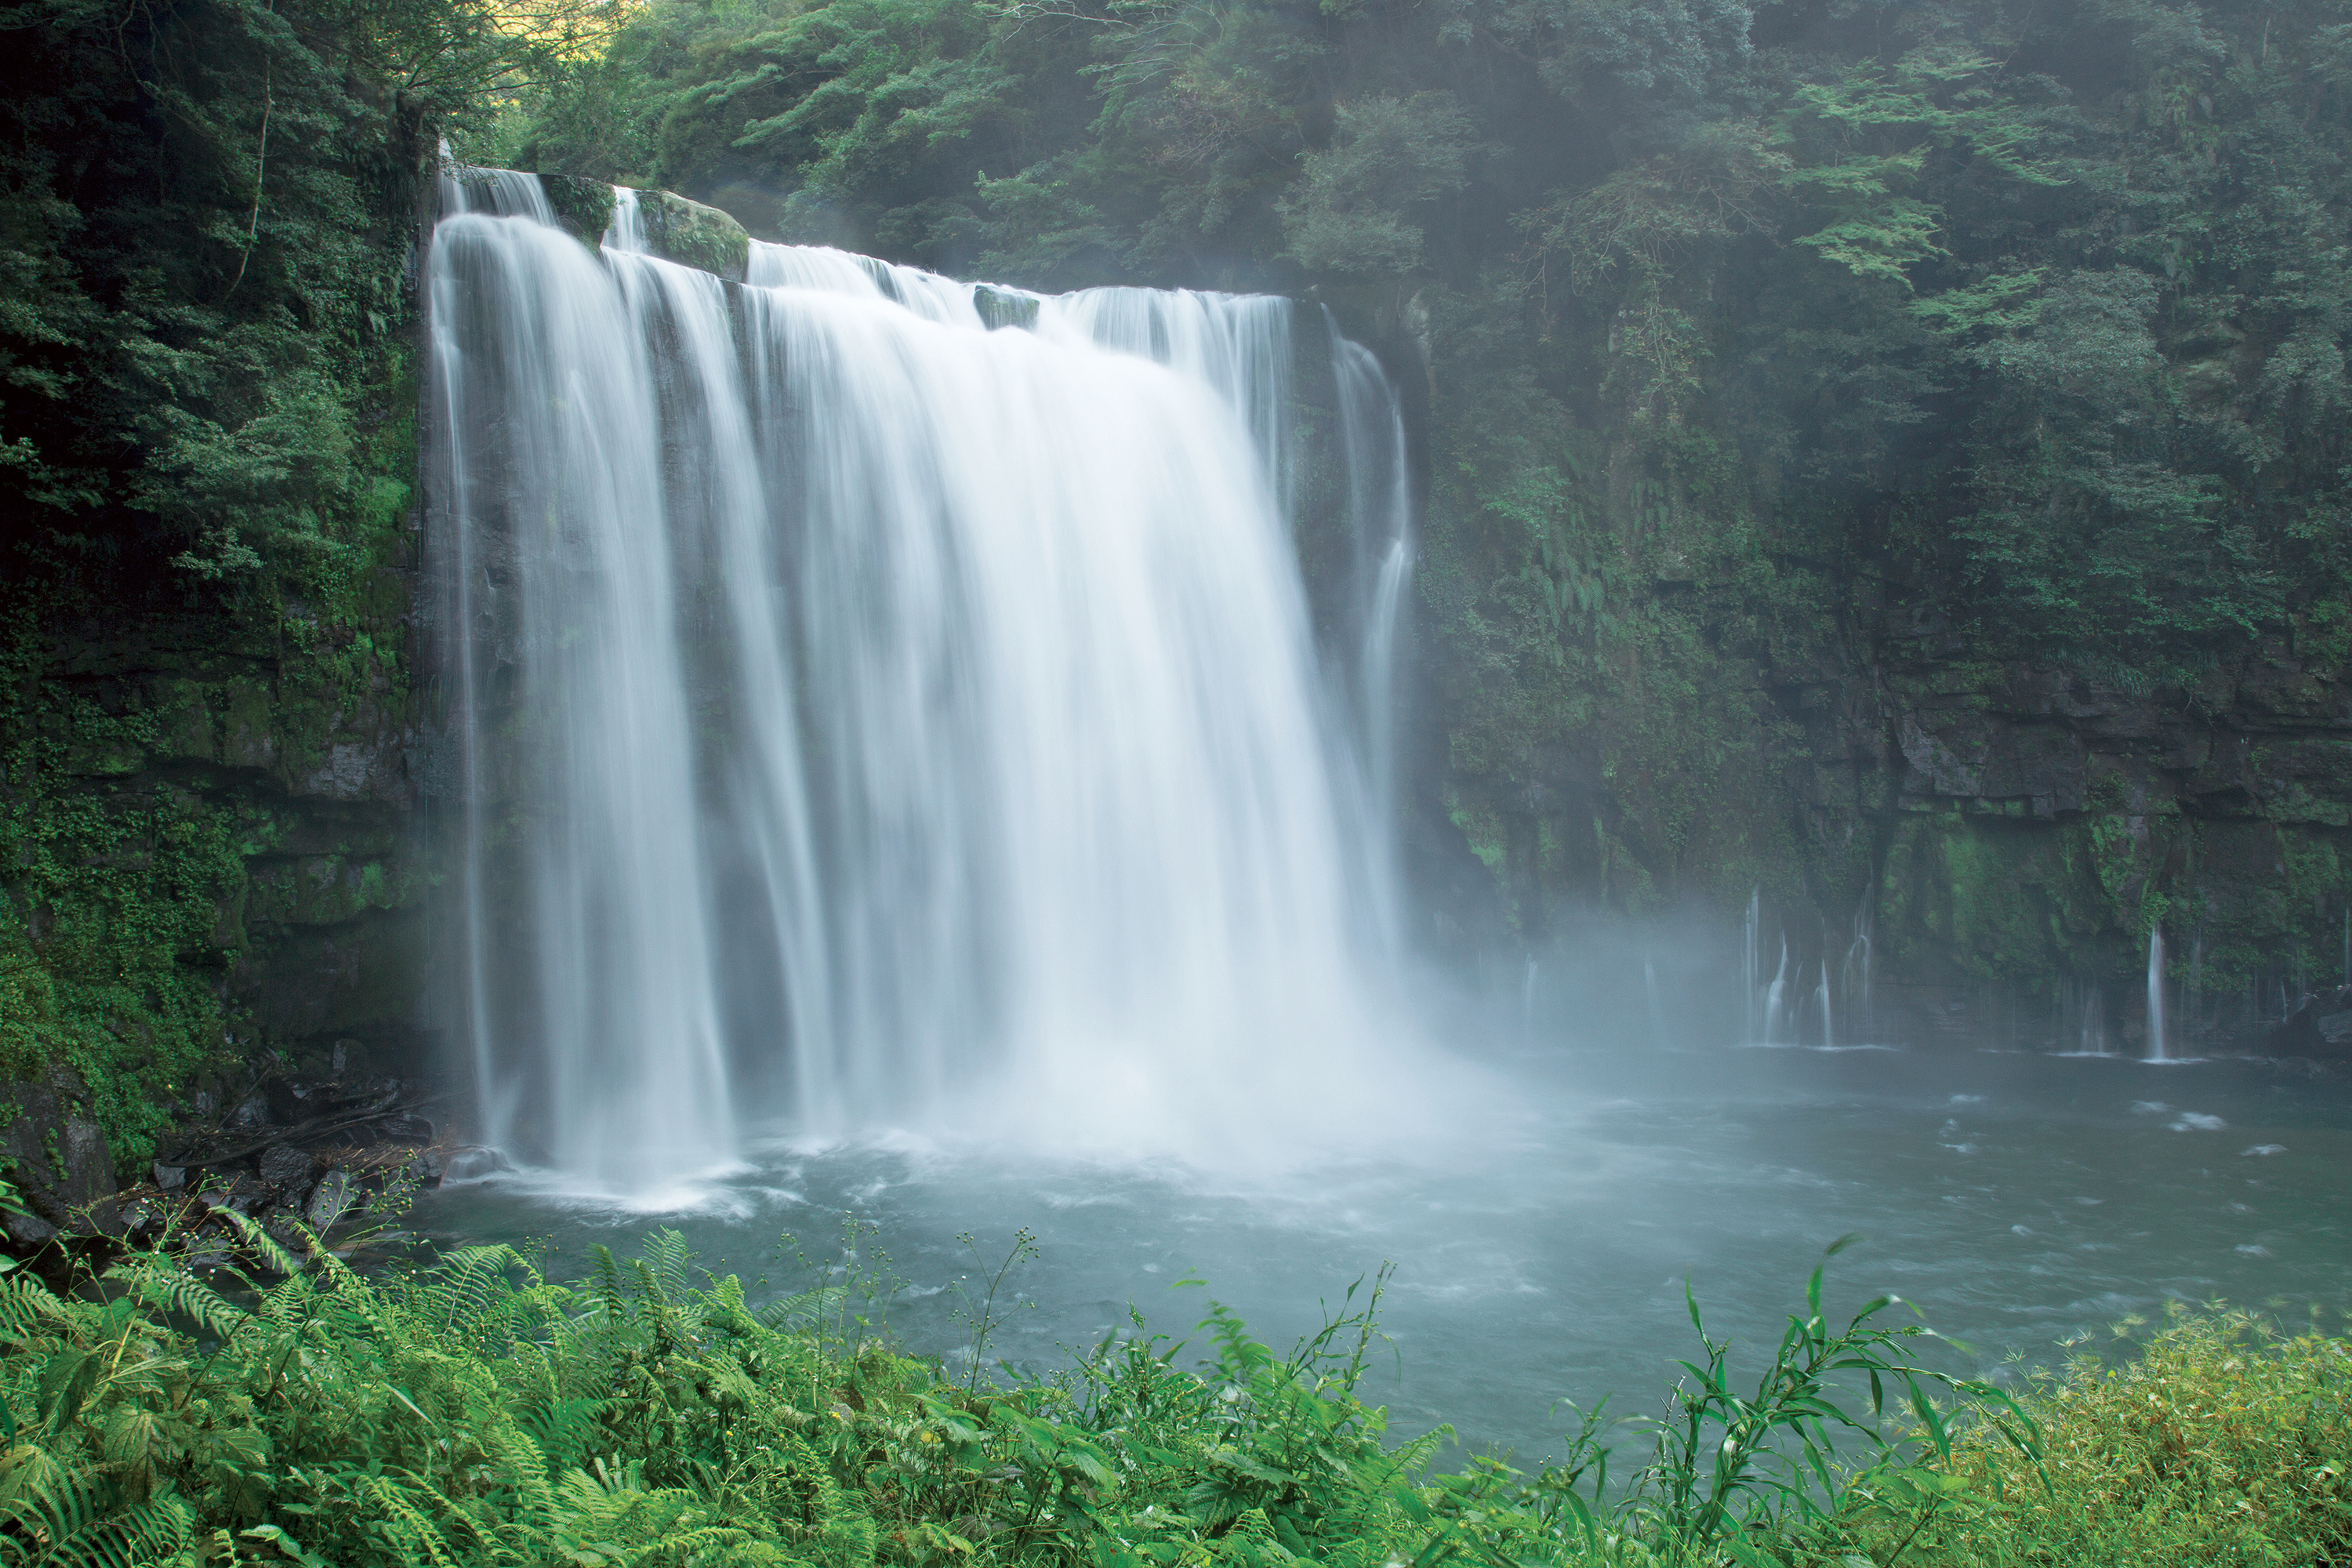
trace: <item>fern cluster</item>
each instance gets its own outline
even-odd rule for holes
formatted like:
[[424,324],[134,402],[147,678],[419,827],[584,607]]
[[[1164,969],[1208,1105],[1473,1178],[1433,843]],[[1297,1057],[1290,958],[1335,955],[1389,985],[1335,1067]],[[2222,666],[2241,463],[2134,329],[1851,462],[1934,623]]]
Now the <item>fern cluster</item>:
[[0,1458],[0,1563],[16,1563],[677,1564],[799,1563],[812,1568],[973,1563],[1260,1562],[1277,1547],[1372,1568],[1407,1524],[1393,1494],[1426,1459],[1435,1439],[1394,1452],[1327,1349],[1342,1322],[1285,1362],[1222,1318],[1218,1360],[1205,1375],[1179,1371],[1164,1340],[1116,1341],[1061,1379],[1010,1389],[955,1385],[868,1335],[834,1287],[757,1307],[735,1277],[696,1279],[681,1237],[664,1232],[634,1261],[601,1250],[585,1282],[551,1283],[526,1255],[504,1247],[467,1247],[408,1274],[366,1279],[320,1250],[305,1271],[236,1300],[163,1255],[133,1255],[78,1295],[60,1299],[22,1273],[0,1279],[0,1381],[7,1449]]

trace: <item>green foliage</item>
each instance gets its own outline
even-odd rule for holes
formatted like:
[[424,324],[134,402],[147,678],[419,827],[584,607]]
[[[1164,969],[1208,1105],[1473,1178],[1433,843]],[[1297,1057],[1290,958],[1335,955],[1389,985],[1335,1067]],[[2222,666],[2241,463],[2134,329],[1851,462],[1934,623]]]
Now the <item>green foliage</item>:
[[2084,1352],[2059,1373],[2039,1374],[2026,1401],[2039,1415],[2043,1460],[2033,1469],[1980,1431],[1956,1443],[1950,1473],[1966,1486],[1962,1503],[1906,1537],[1882,1522],[1864,1534],[1877,1553],[1907,1546],[1911,1561],[1962,1568],[2027,1561],[2117,1564],[2326,1563],[2351,1546],[2352,1362],[2344,1341],[2314,1334],[2287,1338],[2263,1320],[2238,1311],[2194,1312],[2173,1303],[2160,1330],[2123,1366]]
[[1405,99],[1376,97],[1339,106],[1331,147],[1306,155],[1296,192],[1277,204],[1289,256],[1314,271],[1395,277],[1414,270],[1422,260],[1423,230],[1407,216],[1421,204],[1457,190],[1465,183],[1471,122],[1450,93],[1426,92]]
[[41,684],[20,641],[12,685],[37,692],[37,705],[0,727],[8,793],[0,798],[0,862],[11,868],[0,925],[0,1079],[35,1079],[52,1063],[74,1068],[89,1093],[89,1111],[119,1161],[144,1163],[187,1077],[221,1056],[225,1033],[217,987],[222,961],[216,932],[220,904],[244,879],[231,817],[168,785],[107,793],[81,775],[110,766],[136,771],[153,735],[153,715],[113,718]]
[[10,575],[54,574],[76,563],[106,574],[100,585],[141,599],[236,591],[267,566],[298,594],[317,591],[336,574],[375,505],[375,476],[363,460],[371,405],[405,316],[404,273],[418,183],[433,163],[427,121],[477,113],[487,91],[582,37],[560,15],[535,41],[510,37],[489,6],[454,0],[275,7],[235,0],[131,15],[75,0],[37,0],[19,7],[5,142],[6,311],[0,319],[0,513],[9,517]]
[[2000,176],[2026,185],[2063,184],[2040,149],[2049,135],[2012,97],[1987,85],[1999,79],[2000,64],[1977,51],[1939,45],[1911,51],[1888,67],[1871,62],[1850,68],[1836,83],[1801,86],[1785,111],[1782,137],[1801,153],[1783,176],[1783,184],[1811,206],[1828,208],[1832,222],[1794,240],[1861,277],[1883,279],[1910,288],[1913,264],[1949,254],[1932,240],[1944,219],[1941,206],[1906,193],[1921,182],[1929,157],[1961,158]]

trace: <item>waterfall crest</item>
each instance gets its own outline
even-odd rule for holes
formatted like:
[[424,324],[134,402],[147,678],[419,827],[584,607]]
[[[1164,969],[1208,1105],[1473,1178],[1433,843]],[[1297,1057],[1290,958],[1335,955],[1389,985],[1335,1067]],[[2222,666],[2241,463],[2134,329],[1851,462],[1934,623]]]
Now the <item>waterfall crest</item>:
[[[1366,984],[1391,940],[1388,828],[1398,629],[1411,556],[1402,421],[1372,358],[1284,300],[1117,289],[1039,299],[826,250],[754,244],[743,287],[640,253],[625,191],[599,256],[496,178],[446,200],[428,262],[436,438],[429,465],[457,833],[450,1023],[470,1041],[488,1132],[595,1190],[644,1196],[734,1160],[761,1124],[826,1133],[891,1125],[984,1131],[1075,1150],[1231,1162],[1370,1115],[1388,1032]],[[1310,599],[1300,556],[1337,590]]]

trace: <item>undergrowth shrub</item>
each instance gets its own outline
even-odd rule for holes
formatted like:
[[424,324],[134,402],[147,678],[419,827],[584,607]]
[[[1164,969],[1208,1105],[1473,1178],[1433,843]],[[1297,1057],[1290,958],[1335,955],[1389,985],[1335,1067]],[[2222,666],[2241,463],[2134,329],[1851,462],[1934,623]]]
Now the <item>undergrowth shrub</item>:
[[2049,1486],[2028,1475],[2013,1455],[1972,1437],[1959,1443],[1952,1468],[1976,1502],[1931,1525],[1911,1549],[1915,1561],[1968,1568],[2023,1563],[2100,1564],[2104,1568],[2170,1565],[2307,1565],[2352,1563],[2352,1343],[2314,1332],[2292,1337],[2243,1310],[2194,1311],[2176,1304],[2137,1355],[2119,1365],[2085,1352],[2038,1380],[2031,1403],[2041,1417]]

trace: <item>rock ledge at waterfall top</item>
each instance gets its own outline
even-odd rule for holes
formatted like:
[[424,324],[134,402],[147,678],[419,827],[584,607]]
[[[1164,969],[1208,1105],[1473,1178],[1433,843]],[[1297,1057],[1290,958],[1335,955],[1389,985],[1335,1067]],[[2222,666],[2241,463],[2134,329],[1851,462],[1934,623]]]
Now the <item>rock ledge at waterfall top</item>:
[[[709,272],[732,282],[743,282],[747,273],[751,236],[743,225],[727,212],[664,190],[637,188],[638,213],[646,251],[665,259]],[[557,218],[569,231],[593,246],[599,246],[614,207],[614,186],[569,175],[541,174],[537,177]]]
[[663,190],[642,190],[637,193],[646,250],[679,264],[709,271],[734,283],[746,279],[751,236],[741,224],[727,213]]

